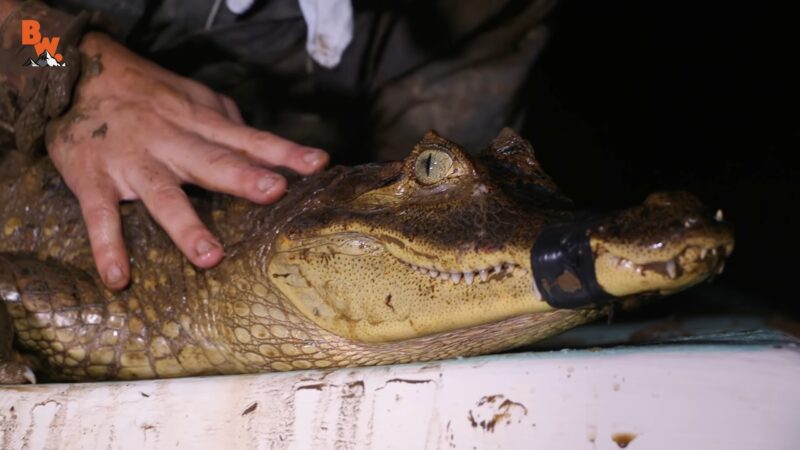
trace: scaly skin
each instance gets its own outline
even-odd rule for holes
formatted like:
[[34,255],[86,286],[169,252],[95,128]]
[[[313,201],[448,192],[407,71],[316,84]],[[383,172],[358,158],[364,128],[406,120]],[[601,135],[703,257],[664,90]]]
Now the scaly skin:
[[77,203],[46,158],[24,168],[17,153],[3,167],[3,180],[15,180],[1,191],[3,238],[0,249],[0,293],[5,301],[22,348],[37,356],[39,378],[63,380],[148,378],[398,363],[485,353],[521,345],[559,332],[595,317],[596,311],[555,311],[546,315],[520,317],[500,327],[486,326],[402,342],[381,344],[358,343],[324,331],[300,314],[293,305],[272,288],[270,281],[258,268],[272,242],[264,241],[257,251],[248,250],[247,242],[237,242],[255,228],[269,237],[287,215],[296,214],[309,199],[308,194],[335,179],[346,180],[348,169],[337,168],[293,187],[287,198],[274,208],[256,208],[228,197],[215,197],[216,205],[202,203],[212,228],[228,244],[226,260],[218,268],[202,272],[192,268],[138,203],[123,207],[126,240],[131,253],[133,282],[126,291],[115,293],[103,289],[92,263],[87,237]]
[[[506,130],[483,156],[474,161],[454,145],[430,133],[405,162],[335,168],[305,179],[292,178],[288,195],[275,206],[261,207],[223,195],[206,196],[195,204],[212,231],[226,243],[226,258],[218,267],[203,272],[192,267],[138,203],[122,205],[124,229],[131,260],[132,284],[120,293],[107,291],[97,276],[77,202],[47,159],[33,160],[9,151],[0,167],[0,233],[0,293],[9,317],[0,309],[0,325],[10,317],[18,346],[43,380],[136,379],[400,363],[495,352],[542,339],[597,317],[599,309],[555,310],[544,301],[532,283],[529,251],[542,227],[572,218],[571,205],[539,167],[528,144]],[[454,161],[446,176],[424,187],[415,177],[432,167],[427,151],[447,151]],[[6,351],[9,337],[0,334],[0,382],[20,382],[19,359]],[[418,272],[413,265],[455,271],[476,270],[474,283],[444,281]],[[508,269],[493,271],[480,281],[478,269],[506,262]],[[684,283],[688,286],[709,275],[712,266]],[[641,292],[657,291],[657,285],[645,285]],[[3,367],[14,373],[3,379]]]

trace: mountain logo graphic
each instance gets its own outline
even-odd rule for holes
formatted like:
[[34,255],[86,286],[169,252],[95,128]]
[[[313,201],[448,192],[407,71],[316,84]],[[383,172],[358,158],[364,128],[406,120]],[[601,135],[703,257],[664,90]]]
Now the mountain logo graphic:
[[30,57],[22,66],[29,67],[66,67],[66,62],[61,63],[57,61],[55,57],[52,56],[48,50],[46,50],[40,54],[35,61]]
[[63,67],[67,65],[63,60],[63,55],[58,52],[58,46],[61,38],[58,36],[43,36],[40,21],[33,19],[21,19],[21,45],[31,47],[34,55],[38,55],[36,60],[30,58],[22,65],[25,67]]

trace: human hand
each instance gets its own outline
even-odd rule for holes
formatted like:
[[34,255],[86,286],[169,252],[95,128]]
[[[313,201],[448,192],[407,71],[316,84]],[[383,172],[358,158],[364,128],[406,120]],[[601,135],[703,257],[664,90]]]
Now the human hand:
[[47,150],[55,166],[78,199],[87,228],[94,258],[99,274],[108,288],[121,289],[128,283],[130,274],[119,210],[119,201],[140,199],[154,218],[191,262],[199,267],[210,268],[223,258],[223,247],[200,220],[180,186],[188,183],[242,197],[261,204],[274,202],[286,191],[286,179],[265,167],[286,166],[302,174],[310,174],[324,167],[330,158],[324,151],[300,145],[272,134],[246,127],[232,99],[216,93],[199,83],[176,75],[134,54],[101,33],[88,33],[81,42],[81,52],[94,60],[85,66],[70,111],[47,126]]

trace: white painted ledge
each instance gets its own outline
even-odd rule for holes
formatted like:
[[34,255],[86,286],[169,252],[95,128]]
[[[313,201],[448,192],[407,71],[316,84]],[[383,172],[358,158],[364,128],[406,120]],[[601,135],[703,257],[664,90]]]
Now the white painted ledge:
[[488,449],[617,449],[629,438],[628,449],[797,449],[800,442],[800,351],[792,341],[781,345],[678,345],[512,354],[432,363],[358,369],[131,382],[0,387],[0,444],[3,449],[31,448],[130,449],[180,448],[191,449],[352,448],[397,449]]

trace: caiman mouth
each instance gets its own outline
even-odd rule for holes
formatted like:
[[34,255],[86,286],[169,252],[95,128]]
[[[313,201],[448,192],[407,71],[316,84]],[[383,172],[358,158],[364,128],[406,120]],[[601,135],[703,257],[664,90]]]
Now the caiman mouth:
[[532,252],[532,266],[539,290],[551,306],[558,308],[596,307],[615,299],[642,294],[670,294],[685,289],[722,272],[725,259],[733,252],[734,242],[732,228],[725,222],[721,210],[711,216],[697,199],[685,193],[659,193],[649,196],[643,205],[611,214],[579,219],[545,228],[539,236]]
[[[651,271],[674,280],[682,277],[690,266],[702,264],[708,268],[710,274],[720,274],[724,271],[725,259],[732,253],[733,244],[712,247],[689,245],[675,256],[666,260],[643,263],[637,263],[632,260],[610,254],[610,264],[633,271],[642,276],[645,271]],[[607,252],[601,245],[597,255]]]
[[501,249],[477,251],[470,249],[448,251],[423,240],[407,240],[400,237],[352,230],[345,232],[319,233],[304,237],[283,235],[279,238],[268,268],[271,281],[305,316],[327,330],[346,338],[368,342],[385,342],[416,337],[503,320],[514,316],[551,310],[534,286],[529,267],[515,256],[523,252],[508,244]]
[[474,282],[481,283],[489,282],[491,280],[499,280],[507,276],[516,276],[526,275],[529,273],[528,269],[518,264],[510,262],[506,262],[478,269],[470,269],[457,271],[438,269],[432,266],[427,267],[404,261],[401,258],[394,256],[411,269],[420,273],[442,281],[449,281],[455,284],[459,284],[462,280],[466,284],[471,286]]
[[364,238],[371,239],[380,244],[385,252],[393,257],[407,268],[443,282],[448,281],[454,284],[463,283],[467,285],[503,280],[510,276],[524,276],[530,274],[530,267],[527,258],[519,258],[524,252],[511,246],[489,250],[478,251],[471,245],[462,244],[461,248],[447,249],[418,240],[411,241],[396,235],[378,234],[362,232]]
[[[697,199],[684,193],[659,193],[649,196],[643,206],[624,211],[611,220],[594,227],[589,234],[590,244],[595,261],[594,265],[598,282],[604,292],[616,297],[651,293],[665,295],[683,290],[723,272],[726,260],[734,250],[733,228],[725,221],[721,210],[713,214],[704,209]],[[630,224],[640,223],[639,228]]]
[[697,284],[723,272],[726,258],[733,252],[733,242],[707,245],[687,245],[673,255],[665,258],[653,258],[648,261],[631,259],[618,255],[601,245],[596,246],[595,266],[598,280],[604,291],[616,297],[647,293],[666,295],[680,291]]

